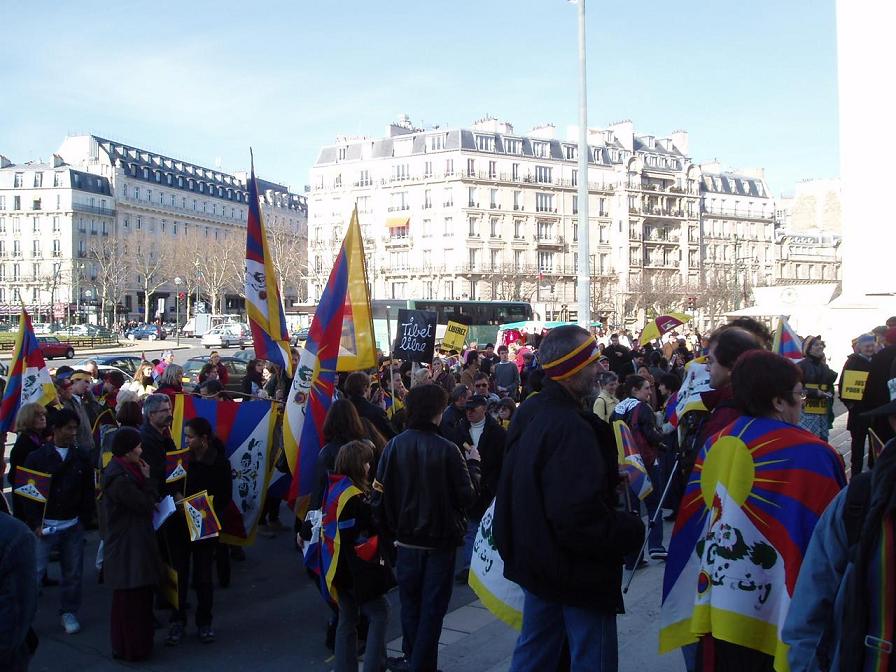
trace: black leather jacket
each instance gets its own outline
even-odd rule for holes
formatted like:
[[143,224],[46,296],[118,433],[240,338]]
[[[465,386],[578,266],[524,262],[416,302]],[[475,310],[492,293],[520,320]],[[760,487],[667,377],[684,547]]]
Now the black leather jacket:
[[381,530],[394,540],[407,545],[443,549],[461,545],[467,524],[466,511],[475,501],[480,479],[479,460],[466,461],[455,444],[439,435],[436,425],[428,425],[408,429],[388,442],[380,459],[374,488],[375,492],[374,505]]

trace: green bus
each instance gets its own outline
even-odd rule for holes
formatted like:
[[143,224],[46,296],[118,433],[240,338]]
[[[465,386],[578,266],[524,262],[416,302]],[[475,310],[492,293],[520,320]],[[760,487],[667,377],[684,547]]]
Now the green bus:
[[393,300],[372,300],[371,304],[376,346],[385,353],[391,352],[390,344],[396,336],[398,310],[404,308],[436,312],[438,316],[436,338],[437,342],[443,338],[447,322],[452,321],[467,325],[471,328],[467,337],[467,344],[474,341],[483,346],[488,342],[495,343],[499,326],[503,324],[534,319],[532,306],[529,302],[506,301],[462,301],[440,300],[395,299]]

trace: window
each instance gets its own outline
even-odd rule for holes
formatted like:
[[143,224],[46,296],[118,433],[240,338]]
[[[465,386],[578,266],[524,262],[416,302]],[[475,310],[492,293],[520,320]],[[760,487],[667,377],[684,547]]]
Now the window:
[[469,265],[471,269],[476,268],[478,260],[478,249],[474,248],[470,248],[468,251],[469,261]]
[[409,168],[409,164],[405,163],[393,165],[392,170],[392,181],[403,181],[409,179],[410,175]]
[[12,217],[12,234],[21,234],[20,221],[19,217]]
[[574,242],[578,241],[578,221],[574,221],[572,225],[573,227],[573,240]]
[[522,191],[513,191],[513,210],[523,210],[522,203]]
[[54,187],[58,187],[62,185],[62,173],[57,171],[58,172],[54,172],[54,181],[53,185]]
[[152,190],[147,188],[146,193],[146,202],[148,203],[152,201]]
[[[5,303],[6,301],[6,294],[5,290],[6,289],[0,288],[0,303]],[[2,279],[2,276],[0,276],[0,279]]]
[[522,267],[523,263],[523,250],[515,250],[513,260],[514,271],[520,271]]
[[553,195],[546,193],[536,193],[536,212],[554,212],[553,201]]
[[407,239],[409,235],[409,225],[403,225],[405,226],[392,227],[389,229],[389,233],[390,239],[394,240],[401,239]]
[[541,272],[553,272],[554,264],[554,253],[549,251],[538,251],[538,270]]
[[401,299],[405,298],[406,288],[406,282],[392,282],[391,287],[392,299]]
[[519,163],[513,163],[512,166],[512,180],[517,181],[519,180]]
[[537,141],[532,143],[533,145],[533,152],[536,157],[542,158],[546,158],[550,156],[550,151],[549,142]]
[[0,210],[5,210],[6,208],[6,196],[4,195],[0,195]]
[[490,237],[494,238],[498,238],[499,218],[497,217],[490,217]]
[[37,217],[33,217],[32,220],[32,232],[36,234],[40,234],[40,227],[39,218]]
[[432,205],[431,189],[426,189],[424,192],[424,206],[423,204],[424,209],[431,209]]
[[422,229],[421,233],[422,237],[430,237],[432,234],[432,223],[431,219],[422,219]]
[[34,173],[34,177],[33,186],[36,188],[42,187],[42,183],[43,173],[38,171]]
[[454,280],[450,280],[445,282],[445,289],[446,299],[453,299],[455,295],[454,292]]
[[52,256],[57,257],[61,256],[61,241],[58,239],[53,239],[52,246]]
[[454,174],[453,159],[447,159],[446,162],[445,175],[449,176]]
[[357,204],[359,213],[365,213],[370,211],[370,196],[361,196],[357,198]]
[[536,166],[535,171],[535,181],[538,183],[551,183],[552,170],[550,167],[542,166]]
[[577,160],[577,147],[573,145],[567,145],[564,147],[565,151],[565,156],[567,160]]
[[492,271],[498,268],[500,264],[500,250],[492,249],[494,250],[490,250],[490,267]]
[[424,178],[430,178],[432,175],[432,162],[427,160],[424,164]]
[[61,195],[57,194],[56,197],[56,205],[55,209],[58,210],[56,211],[61,210]]
[[550,240],[553,238],[554,228],[553,222],[541,220],[537,221],[537,239],[542,241],[546,240]]
[[497,161],[489,161],[488,175],[490,179],[495,179],[497,176]]
[[578,186],[578,170],[573,170],[572,173],[572,178],[571,183],[573,187]]
[[12,265],[12,281],[18,281],[21,279],[20,270],[20,266],[17,262]]
[[139,200],[140,198],[140,188],[135,186],[134,189],[134,200]]
[[6,233],[6,218],[4,217],[0,217],[0,234],[2,234]]
[[16,172],[14,175],[14,188],[21,188],[23,185],[23,176],[24,174],[20,172]]
[[[5,241],[1,240],[0,241],[0,257],[5,257],[6,255],[5,245]],[[0,265],[0,269],[4,268],[2,267],[4,266]],[[2,279],[2,274],[0,274],[0,279]]]
[[408,194],[405,190],[398,192],[392,192],[390,195],[390,211],[401,211],[410,209]]
[[429,136],[429,147],[430,151],[436,151],[441,150],[445,148],[445,134],[440,134]]
[[445,217],[443,221],[444,227],[443,229],[444,235],[451,235],[453,232],[453,217]]
[[21,196],[17,195],[13,195],[13,211],[17,211],[21,210]]
[[369,170],[360,170],[359,173],[358,186],[369,186],[371,183],[369,174]]
[[477,148],[481,151],[494,152],[495,150],[495,140],[494,136],[486,136],[480,135],[476,137]]
[[467,176],[475,176],[475,159],[467,159]]
[[32,278],[37,279],[40,277],[40,269],[41,267],[39,263],[32,263]]
[[340,147],[338,151],[338,160],[343,161],[341,160],[345,160],[347,151],[347,147]]
[[513,235],[514,239],[520,239],[524,236],[522,234],[523,224],[523,220],[515,219],[513,223],[514,229],[514,233]]
[[490,189],[490,209],[498,209],[498,189]]
[[468,217],[468,237],[478,237],[478,221],[476,217]]
[[443,193],[443,207],[453,207],[453,190],[449,187],[445,187]]
[[478,207],[478,203],[476,201],[476,187],[468,187],[468,207]]
[[518,139],[514,139],[504,138],[504,144],[505,152],[509,154],[521,154],[522,150],[522,141]]
[[578,197],[577,195],[573,195],[572,200],[572,214],[578,214]]

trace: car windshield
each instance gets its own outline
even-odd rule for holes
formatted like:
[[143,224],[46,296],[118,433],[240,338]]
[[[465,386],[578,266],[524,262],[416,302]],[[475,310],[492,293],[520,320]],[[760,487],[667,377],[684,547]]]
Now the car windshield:
[[186,375],[199,372],[207,362],[207,360],[192,360],[192,359],[185,362],[184,367],[184,374]]

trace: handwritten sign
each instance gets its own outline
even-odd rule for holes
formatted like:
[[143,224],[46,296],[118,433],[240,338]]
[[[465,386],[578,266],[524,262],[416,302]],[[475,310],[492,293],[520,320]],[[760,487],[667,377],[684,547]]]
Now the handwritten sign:
[[[826,415],[828,412],[829,399],[825,397],[808,397],[805,401],[803,409],[805,413],[815,415]],[[829,391],[829,386],[816,384],[805,384],[806,389],[813,389],[825,392]]]
[[442,349],[447,350],[452,350],[462,351],[469,329],[469,326],[452,321],[448,321],[445,334],[442,341]]
[[843,372],[843,379],[841,391],[841,399],[855,401],[860,401],[863,397],[865,387],[869,373],[865,371],[847,370]]
[[432,362],[434,353],[437,313],[429,311],[399,309],[397,332],[393,353],[395,357],[414,362]]

